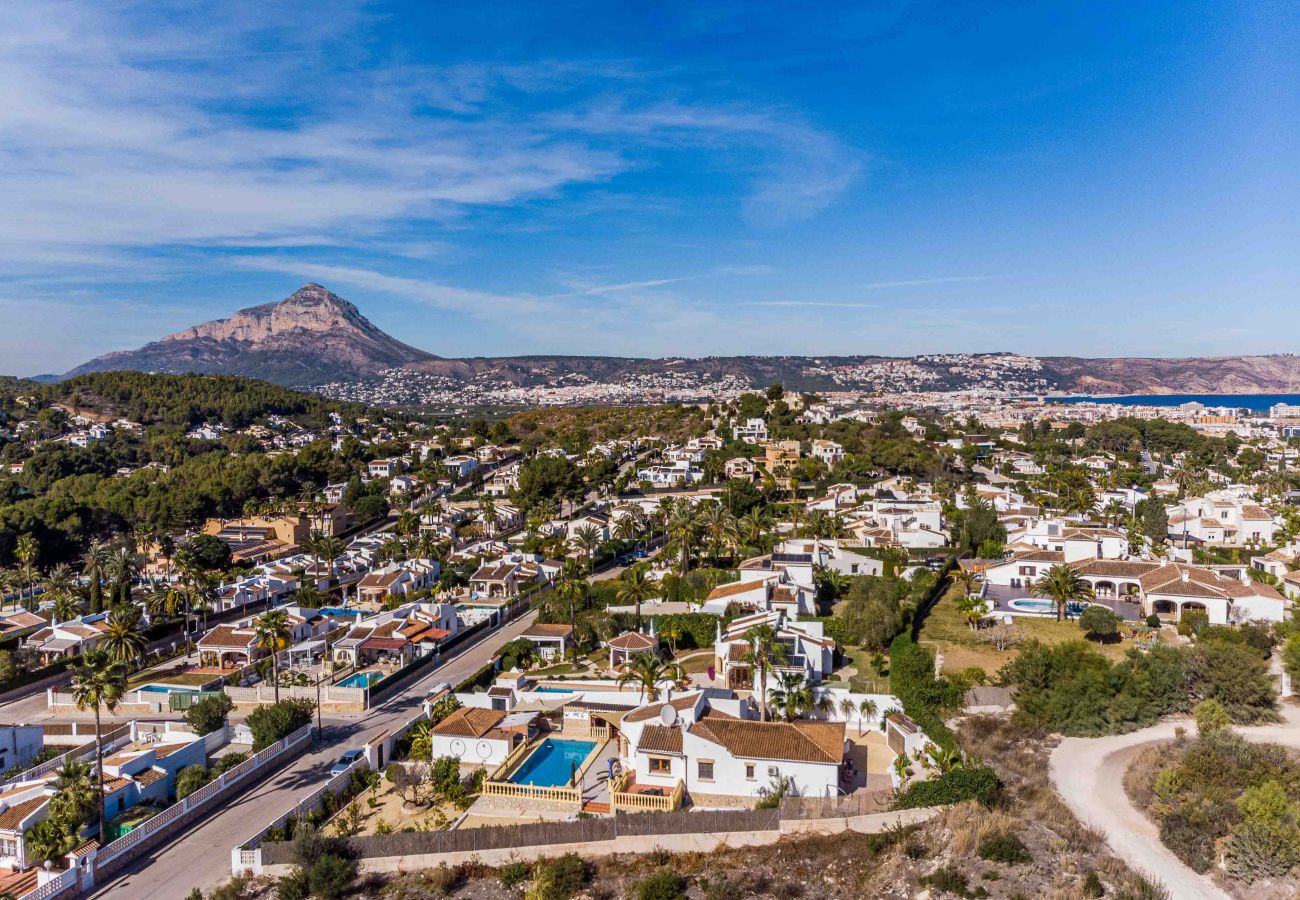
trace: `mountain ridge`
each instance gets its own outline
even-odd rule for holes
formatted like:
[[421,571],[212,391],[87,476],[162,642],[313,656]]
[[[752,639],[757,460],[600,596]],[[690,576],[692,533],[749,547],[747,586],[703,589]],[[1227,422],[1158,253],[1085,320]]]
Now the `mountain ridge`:
[[118,369],[152,372],[246,375],[287,386],[302,387],[380,379],[399,371],[461,383],[527,387],[574,382],[634,383],[678,377],[752,387],[779,382],[794,390],[954,390],[966,387],[995,387],[1027,393],[1062,392],[1102,394],[1245,393],[1300,393],[1300,357],[1291,354],[1177,358],[1029,356],[1010,353],[938,354],[910,357],[872,355],[667,357],[659,358],[542,354],[523,356],[444,358],[405,344],[373,325],[354,304],[311,282],[282,300],[248,307],[229,316],[186,328],[133,350],[107,353],[67,372],[62,377]]

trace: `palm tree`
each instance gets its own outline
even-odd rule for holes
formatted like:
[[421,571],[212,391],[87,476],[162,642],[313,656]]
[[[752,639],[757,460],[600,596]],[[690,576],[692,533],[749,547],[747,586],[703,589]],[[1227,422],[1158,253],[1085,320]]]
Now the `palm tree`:
[[876,715],[878,709],[876,702],[870,699],[864,699],[858,704],[859,722],[859,737],[861,737],[863,730],[863,723],[867,720]]
[[683,502],[674,505],[665,527],[666,535],[679,554],[680,572],[683,576],[688,572],[690,565],[691,553],[699,535],[700,525],[696,511],[687,503]]
[[0,607],[4,606],[2,602],[12,596],[15,600],[15,606],[20,601],[23,582],[21,577],[17,571],[12,569],[0,570]]
[[569,610],[569,621],[570,627],[576,629],[576,612],[579,604],[584,604],[588,594],[588,583],[579,573],[575,572],[567,564],[555,589],[557,596],[563,601],[567,602]]
[[129,603],[131,599],[132,584],[139,568],[139,560],[131,549],[125,546],[119,548],[110,557],[108,563],[108,573],[113,585],[113,596],[112,601],[113,605]]
[[79,617],[82,613],[82,601],[71,594],[64,593],[56,596],[53,602],[53,617],[55,622],[69,622]]
[[762,540],[767,529],[767,524],[763,515],[757,507],[741,516],[737,521],[737,528],[741,538],[747,545],[762,548]]
[[963,594],[955,603],[956,607],[966,620],[972,631],[977,630],[978,624],[987,612],[987,603],[984,597],[974,594]]
[[74,669],[71,681],[75,703],[80,710],[93,709],[95,718],[96,764],[98,782],[99,846],[107,846],[107,833],[104,800],[103,746],[101,720],[101,709],[106,709],[110,713],[114,712],[126,689],[127,674],[124,665],[112,660],[106,652],[96,648],[83,654],[83,664]]
[[736,546],[739,541],[739,532],[734,517],[721,504],[711,503],[701,508],[700,525],[703,532],[707,537],[709,552],[713,562],[716,565],[723,549]]
[[645,698],[645,703],[653,703],[659,699],[659,684],[665,681],[677,682],[683,678],[682,670],[676,663],[664,661],[658,657],[651,654],[639,654],[631,661],[620,675],[618,681],[620,687],[628,683],[638,684]]
[[136,607],[127,605],[114,606],[109,615],[101,644],[111,660],[129,667],[140,661],[144,656],[148,647],[148,642],[144,635],[138,630],[139,612]]
[[35,564],[40,552],[39,544],[33,535],[25,533],[18,538],[15,546],[14,555],[19,562],[21,571],[28,590],[29,600],[34,601],[35,595],[35,583],[37,575]]
[[636,625],[640,627],[642,620],[641,608],[642,603],[658,596],[659,590],[648,577],[648,567],[643,564],[637,564],[628,569],[623,575],[616,594],[618,601],[623,604],[632,603],[635,607]]
[[90,545],[83,558],[83,573],[89,580],[89,607],[91,613],[98,613],[102,607],[102,583],[107,572],[108,556],[108,550],[104,544],[96,542]]
[[61,596],[69,596],[75,591],[75,576],[71,566],[65,563],[59,563],[50,569],[41,581],[47,595],[55,599]]
[[958,568],[952,575],[952,583],[961,588],[963,593],[967,595],[975,593],[976,589],[980,582],[977,576],[971,571],[966,569]]
[[256,644],[260,649],[271,654],[275,703],[279,702],[278,656],[280,652],[288,646],[291,635],[291,631],[287,612],[278,609],[265,612],[256,620],[254,625]]
[[[852,699],[847,695],[841,699],[838,705],[838,709],[840,713],[844,718],[846,724],[857,711],[857,706]],[[859,734],[861,734],[861,722],[859,722],[860,729]]]
[[788,722],[793,721],[803,712],[815,708],[817,701],[815,693],[803,674],[798,672],[782,672],[777,675],[777,684],[771,695],[772,706],[780,712],[782,718]]
[[744,635],[751,648],[742,656],[742,661],[750,665],[754,671],[759,693],[760,719],[766,721],[768,716],[767,703],[767,676],[770,668],[774,663],[780,665],[786,662],[786,648],[778,639],[776,630],[770,625],[765,623],[751,629]]
[[1095,595],[1092,586],[1071,566],[1064,564],[1053,565],[1033,586],[1032,593],[1036,596],[1051,599],[1056,605],[1057,621],[1063,621],[1069,603],[1091,600]]
[[575,551],[580,552],[587,561],[588,573],[594,564],[594,556],[603,542],[601,530],[588,522],[575,529],[570,541]]

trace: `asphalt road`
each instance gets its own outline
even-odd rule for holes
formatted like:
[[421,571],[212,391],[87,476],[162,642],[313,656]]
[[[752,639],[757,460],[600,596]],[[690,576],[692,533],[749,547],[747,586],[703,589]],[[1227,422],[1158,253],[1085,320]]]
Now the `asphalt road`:
[[88,896],[99,898],[129,898],[133,900],[174,900],[185,896],[194,886],[209,890],[231,874],[230,850],[305,797],[325,779],[329,769],[345,749],[362,744],[369,737],[411,719],[431,687],[440,682],[459,683],[485,665],[503,645],[519,635],[536,617],[531,611],[497,631],[363,715],[325,719],[321,748],[312,750],[221,809],[179,839],[143,857]]

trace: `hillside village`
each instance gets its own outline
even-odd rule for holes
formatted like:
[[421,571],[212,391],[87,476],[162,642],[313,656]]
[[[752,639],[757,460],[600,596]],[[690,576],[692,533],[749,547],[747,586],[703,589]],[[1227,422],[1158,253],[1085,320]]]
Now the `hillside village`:
[[[453,860],[458,848],[501,847],[525,856],[524,824],[557,845],[563,829],[622,828],[633,813],[713,835],[719,812],[816,830],[825,818],[937,828],[949,803],[986,802],[1015,781],[1001,761],[971,754],[953,724],[965,711],[1064,736],[1125,733],[1212,701],[1241,724],[1273,720],[1300,668],[1291,606],[1300,595],[1300,479],[1293,475],[1300,421],[1289,407],[1258,416],[1186,406],[1156,416],[1103,406],[952,396],[940,407],[787,393],[778,386],[692,407],[663,407],[648,420],[614,408],[557,419],[426,417],[312,399],[282,389],[234,403],[240,380],[104,374],[58,388],[17,385],[3,399],[0,558],[5,564],[0,677],[15,728],[0,803],[1,890],[45,899],[104,878],[147,846],[167,846],[179,828],[198,830],[231,790],[310,757],[329,769],[310,792],[263,794],[224,870],[241,884],[313,875],[293,839],[298,826],[330,835],[347,878],[382,873],[390,856]],[[1035,666],[1096,673],[1087,709],[1055,697],[1071,681],[1037,676]],[[164,390],[192,401],[189,415],[160,418],[148,395]],[[339,725],[348,737],[310,750],[314,729]],[[1169,684],[1162,693],[1130,695],[1130,677]],[[1107,877],[1128,885],[1135,876],[1116,863]]]

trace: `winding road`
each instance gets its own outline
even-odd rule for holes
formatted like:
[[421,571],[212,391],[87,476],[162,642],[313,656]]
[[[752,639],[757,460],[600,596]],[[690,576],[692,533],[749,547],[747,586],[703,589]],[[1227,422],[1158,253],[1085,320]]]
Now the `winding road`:
[[[1104,835],[1113,851],[1135,870],[1163,884],[1176,900],[1227,900],[1231,896],[1207,876],[1194,873],[1160,842],[1157,826],[1131,803],[1123,787],[1123,778],[1131,762],[1147,747],[1172,740],[1179,726],[1194,734],[1196,724],[1190,719],[1170,720],[1129,734],[1097,738],[1065,738],[1051,755],[1050,774],[1053,784],[1080,821]],[[1282,724],[1235,728],[1240,735],[1253,742],[1272,743],[1300,749],[1300,707],[1282,706]]]

